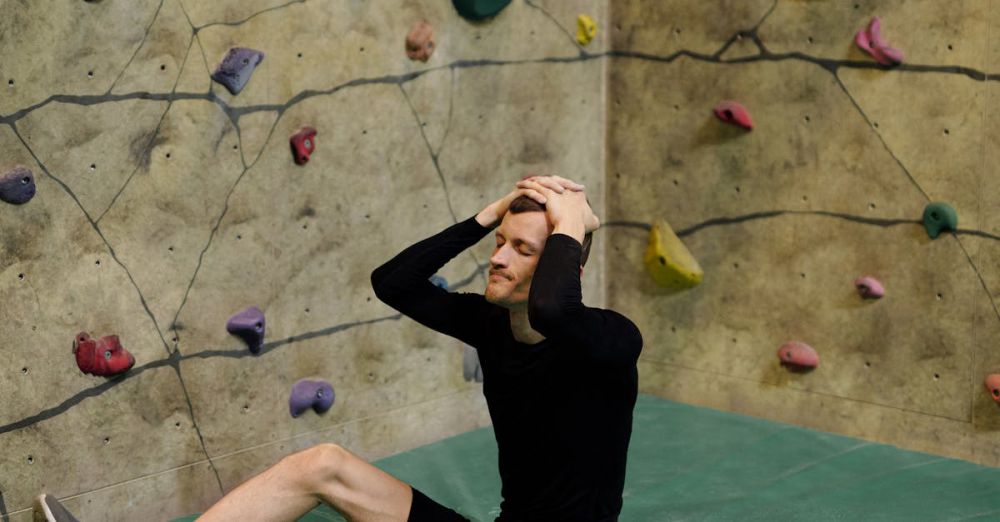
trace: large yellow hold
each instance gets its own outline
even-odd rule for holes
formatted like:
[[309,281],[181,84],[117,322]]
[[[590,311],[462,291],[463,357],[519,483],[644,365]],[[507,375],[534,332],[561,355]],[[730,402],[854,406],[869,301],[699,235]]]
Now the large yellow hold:
[[584,46],[588,44],[596,37],[597,31],[597,27],[595,21],[589,16],[585,14],[579,14],[577,20],[577,32],[576,39],[581,46]]
[[658,285],[674,291],[679,291],[697,286],[703,280],[703,271],[701,267],[665,220],[659,219],[654,222],[650,231],[648,245],[644,258],[644,262],[648,271]]

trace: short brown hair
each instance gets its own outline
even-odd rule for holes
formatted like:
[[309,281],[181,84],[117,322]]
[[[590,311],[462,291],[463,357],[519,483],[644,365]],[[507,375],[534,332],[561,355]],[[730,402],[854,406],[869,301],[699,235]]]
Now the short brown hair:
[[[527,196],[522,195],[514,199],[509,206],[508,211],[514,214],[526,212],[540,211],[543,212],[546,210],[544,205]],[[588,259],[592,240],[592,232],[586,233],[582,243],[581,266],[585,266]]]

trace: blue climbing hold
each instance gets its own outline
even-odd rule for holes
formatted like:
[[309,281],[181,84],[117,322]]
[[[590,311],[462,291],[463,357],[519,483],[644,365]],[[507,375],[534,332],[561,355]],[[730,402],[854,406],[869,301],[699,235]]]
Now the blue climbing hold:
[[36,188],[32,172],[28,168],[21,166],[16,166],[1,177],[0,178],[0,200],[7,202],[7,203],[20,205],[25,203],[32,199],[36,192]]
[[226,87],[229,92],[234,95],[239,94],[249,80],[257,65],[265,58],[263,53],[253,49],[236,47],[230,49],[211,77],[212,79]]
[[449,290],[448,282],[445,278],[439,275],[435,274],[435,275],[431,276],[429,280],[436,286],[445,290]]
[[332,385],[328,382],[320,380],[311,380],[303,379],[296,382],[292,388],[289,400],[289,408],[291,416],[295,418],[299,416],[307,410],[311,408],[318,414],[322,414],[331,408],[335,400],[334,391]]

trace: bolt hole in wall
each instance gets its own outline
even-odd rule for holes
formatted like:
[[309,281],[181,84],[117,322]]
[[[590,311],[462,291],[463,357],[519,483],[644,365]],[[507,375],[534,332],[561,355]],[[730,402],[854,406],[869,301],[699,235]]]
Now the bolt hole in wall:
[[93,79],[94,77],[94,72],[89,70],[87,74],[88,78]]

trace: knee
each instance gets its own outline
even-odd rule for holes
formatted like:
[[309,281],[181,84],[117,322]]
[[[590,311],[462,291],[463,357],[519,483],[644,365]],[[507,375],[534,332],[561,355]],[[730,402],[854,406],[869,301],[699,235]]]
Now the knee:
[[347,451],[339,445],[332,443],[321,443],[286,457],[287,463],[310,489],[315,491],[322,489],[322,486],[335,479],[340,471],[347,456]]

